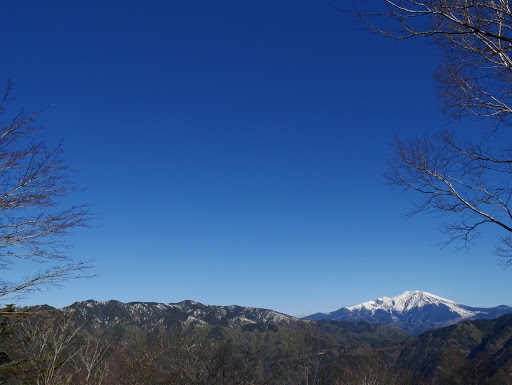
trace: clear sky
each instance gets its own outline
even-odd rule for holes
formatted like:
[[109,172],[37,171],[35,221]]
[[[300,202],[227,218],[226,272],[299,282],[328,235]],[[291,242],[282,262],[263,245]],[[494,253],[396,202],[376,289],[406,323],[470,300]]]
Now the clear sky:
[[492,237],[486,238],[467,253],[435,246],[445,239],[437,230],[440,220],[423,216],[407,220],[403,218],[413,197],[390,189],[383,184],[384,164],[394,132],[411,135],[447,125],[439,110],[432,72],[440,60],[436,48],[421,40],[397,42],[371,34],[324,0],[198,1],[33,1],[5,1],[0,14],[1,48],[0,78],[15,80],[17,103],[32,111],[50,103],[56,105],[39,119],[51,141],[63,140],[64,156],[78,172],[72,178],[87,190],[77,197],[91,204],[100,217],[91,228],[76,232],[72,254],[79,259],[93,259],[98,279],[77,281],[30,297],[24,303],[63,306],[85,299],[172,302],[190,299],[208,304],[256,306],[300,316],[352,305],[386,295],[395,296],[406,290],[422,290],[472,306],[511,305],[511,270],[502,270],[492,252]]

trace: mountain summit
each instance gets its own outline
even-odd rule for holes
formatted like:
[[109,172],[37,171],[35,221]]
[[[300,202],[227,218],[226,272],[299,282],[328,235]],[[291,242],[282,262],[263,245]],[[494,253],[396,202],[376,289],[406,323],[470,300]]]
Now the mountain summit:
[[389,313],[396,318],[407,313],[416,312],[419,308],[428,307],[431,305],[447,308],[456,315],[462,318],[467,319],[475,316],[479,312],[465,309],[453,301],[426,292],[418,291],[407,291],[396,297],[384,297],[347,308],[349,310],[353,312],[361,312],[363,309],[374,313],[379,310],[383,310]]
[[500,306],[493,308],[479,308],[462,305],[450,300],[428,293],[420,291],[407,291],[395,297],[383,297],[351,307],[344,307],[330,313],[317,313],[305,318],[313,320],[327,319],[349,321],[365,321],[398,327],[412,334],[418,334],[424,331],[450,325],[464,320],[483,319],[493,319],[512,312],[512,308],[507,306]]

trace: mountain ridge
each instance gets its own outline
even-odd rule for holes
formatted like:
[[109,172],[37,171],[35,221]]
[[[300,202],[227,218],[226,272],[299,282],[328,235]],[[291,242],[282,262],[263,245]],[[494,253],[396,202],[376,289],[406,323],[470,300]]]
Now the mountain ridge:
[[181,325],[202,326],[207,325],[229,327],[239,327],[250,324],[268,324],[285,325],[303,321],[298,318],[268,309],[264,309],[234,305],[225,306],[207,305],[191,300],[186,300],[176,303],[141,302],[137,301],[125,303],[115,300],[103,301],[87,300],[74,303],[59,310],[73,314],[74,319],[84,321],[93,319],[96,324],[114,325],[133,324],[138,326],[151,327],[158,325],[169,327],[175,325]]

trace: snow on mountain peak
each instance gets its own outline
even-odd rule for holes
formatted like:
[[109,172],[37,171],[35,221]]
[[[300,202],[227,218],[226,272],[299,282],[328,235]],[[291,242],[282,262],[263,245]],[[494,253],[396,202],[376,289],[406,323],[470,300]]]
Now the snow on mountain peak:
[[461,308],[456,302],[429,293],[416,290],[417,291],[407,291],[395,297],[383,297],[354,306],[346,308],[353,312],[365,309],[373,313],[377,310],[383,310],[390,313],[405,313],[417,308],[423,307],[427,305],[434,305],[438,306],[442,304],[448,307],[452,311],[459,314],[463,318],[469,318],[477,313]]
[[362,321],[394,326],[416,335],[427,330],[434,329],[470,319],[493,319],[512,312],[512,307],[500,306],[492,308],[480,308],[463,305],[447,299],[426,292],[416,291],[406,291],[394,297],[383,297],[354,306],[341,308],[329,313],[316,313],[306,318],[313,320],[328,320],[357,322]]

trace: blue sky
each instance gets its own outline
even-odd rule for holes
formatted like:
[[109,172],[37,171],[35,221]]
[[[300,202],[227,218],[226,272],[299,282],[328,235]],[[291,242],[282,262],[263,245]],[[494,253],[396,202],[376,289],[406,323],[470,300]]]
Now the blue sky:
[[92,228],[78,231],[73,238],[76,259],[94,260],[96,279],[76,281],[29,297],[24,303],[47,303],[59,307],[84,299],[173,302],[190,299],[208,304],[256,306],[301,315],[352,305],[384,295],[394,296],[406,290],[423,290],[472,306],[510,305],[510,270],[503,271],[492,254],[493,231],[468,253],[434,246],[442,241],[438,219],[421,216],[406,221],[402,218],[413,198],[383,185],[384,164],[394,132],[411,135],[447,125],[440,113],[432,73],[441,58],[435,48],[420,40],[397,42],[369,33],[325,1],[288,0],[248,2],[234,1],[109,2],[7,2],[2,8],[0,27],[3,38],[0,75],[15,80],[17,103],[32,111],[50,103],[56,105],[39,119],[51,141],[63,140],[64,156],[77,171],[73,179],[87,190],[76,198],[88,202],[100,216]]

